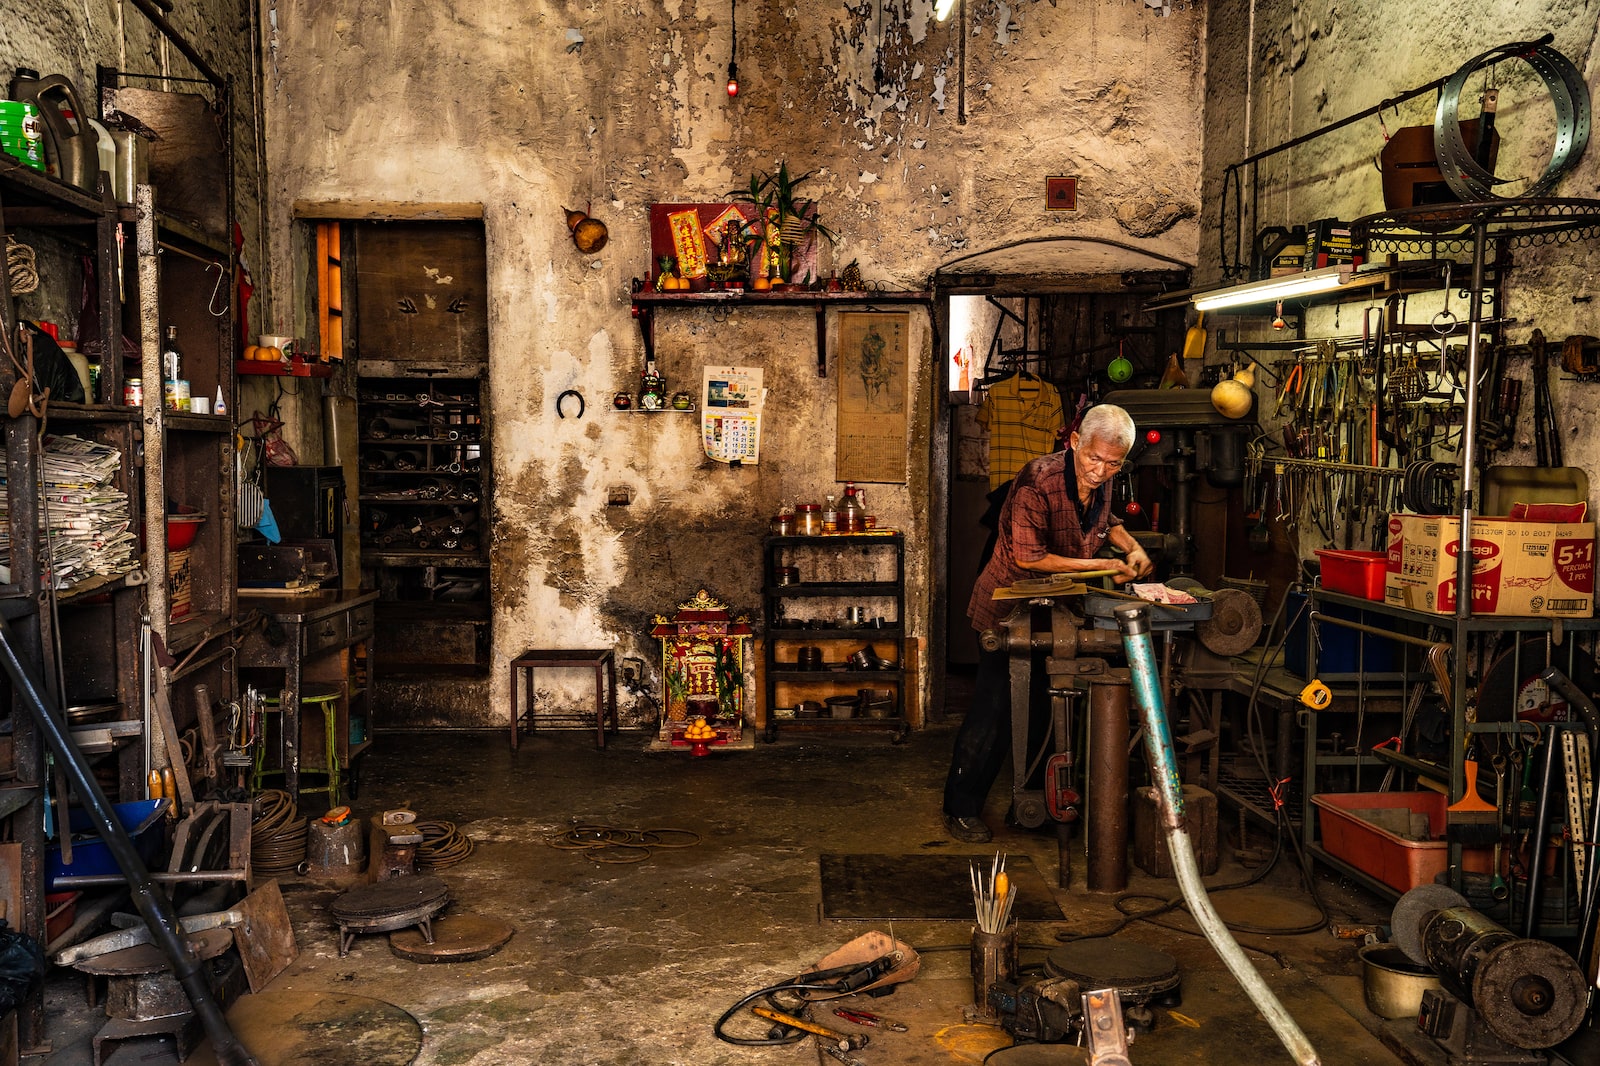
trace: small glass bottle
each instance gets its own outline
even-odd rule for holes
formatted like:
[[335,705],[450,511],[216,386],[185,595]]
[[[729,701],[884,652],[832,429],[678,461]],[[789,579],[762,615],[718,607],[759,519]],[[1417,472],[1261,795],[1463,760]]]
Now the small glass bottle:
[[177,342],[177,326],[167,325],[161,352],[162,376],[164,381],[177,381],[182,379],[182,354]]
[[825,502],[822,513],[822,528],[824,533],[834,533],[839,531],[839,517],[836,505],[836,499],[834,495],[828,493],[825,497]]

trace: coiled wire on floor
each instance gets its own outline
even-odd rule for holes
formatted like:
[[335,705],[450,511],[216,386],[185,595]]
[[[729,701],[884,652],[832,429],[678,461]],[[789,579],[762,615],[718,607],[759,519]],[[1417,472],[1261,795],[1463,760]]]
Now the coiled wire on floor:
[[546,838],[546,843],[556,849],[582,851],[590,861],[609,864],[631,864],[646,861],[657,848],[669,849],[689,847],[700,842],[701,836],[692,830],[664,827],[645,829],[632,829],[593,824],[581,824]]
[[473,842],[451,822],[442,820],[417,821],[413,827],[424,837],[422,843],[417,847],[416,860],[418,868],[425,871],[440,870],[456,864],[468,857],[473,851]]
[[306,859],[308,819],[299,816],[294,798],[285,790],[269,789],[259,794],[254,803],[251,833],[251,867],[256,874],[284,874],[292,872]]

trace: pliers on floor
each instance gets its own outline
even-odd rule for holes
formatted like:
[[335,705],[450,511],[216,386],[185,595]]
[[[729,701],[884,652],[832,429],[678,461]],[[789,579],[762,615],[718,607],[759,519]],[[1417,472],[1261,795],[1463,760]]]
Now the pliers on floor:
[[852,1023],[867,1027],[873,1027],[895,1032],[908,1032],[906,1025],[892,1021],[872,1012],[859,1011],[840,1007],[833,1010],[834,1015]]

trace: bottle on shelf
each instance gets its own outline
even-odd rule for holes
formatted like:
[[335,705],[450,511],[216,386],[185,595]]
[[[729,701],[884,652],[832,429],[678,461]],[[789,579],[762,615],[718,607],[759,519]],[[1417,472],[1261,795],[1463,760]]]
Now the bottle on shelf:
[[836,497],[829,493],[825,498],[825,502],[822,513],[822,529],[824,533],[834,533],[839,531],[838,523],[839,517],[836,504]]
[[182,379],[182,355],[177,338],[177,326],[168,324],[165,331],[165,337],[161,351],[161,359],[164,382],[169,381],[175,382]]
[[864,529],[864,510],[857,495],[857,490],[852,482],[847,482],[845,493],[838,518],[838,531],[844,533],[858,533]]

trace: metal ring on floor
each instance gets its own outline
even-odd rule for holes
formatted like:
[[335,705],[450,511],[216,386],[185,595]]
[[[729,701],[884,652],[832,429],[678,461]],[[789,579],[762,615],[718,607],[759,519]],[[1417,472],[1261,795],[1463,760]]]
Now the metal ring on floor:
[[[689,847],[699,843],[702,838],[700,834],[694,831],[685,829],[665,827],[645,829],[638,834],[642,843],[655,847],[672,849]],[[660,834],[678,834],[687,836],[692,839],[674,843],[660,839]]]
[[[593,862],[608,864],[634,864],[643,862],[649,859],[652,853],[650,848],[638,845],[609,845],[603,848],[590,849],[585,852],[585,856]],[[634,852],[641,853],[634,857],[604,857],[609,853]]]

